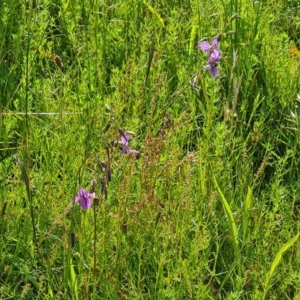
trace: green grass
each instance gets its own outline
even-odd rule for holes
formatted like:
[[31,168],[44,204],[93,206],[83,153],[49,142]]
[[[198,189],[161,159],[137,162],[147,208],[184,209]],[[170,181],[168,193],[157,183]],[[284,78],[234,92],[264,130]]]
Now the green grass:
[[[300,61],[299,42],[298,1],[187,1],[183,0],[169,1],[86,1],[37,0],[33,1],[5,1],[0,4],[0,196],[0,299],[300,299],[300,252],[299,235],[300,198],[299,118],[300,86],[299,67]],[[209,40],[216,35],[222,35],[220,46],[223,58],[219,64],[220,76],[215,79],[201,67],[206,64],[206,56],[197,46],[198,40]],[[100,203],[88,211],[72,203],[80,187],[95,191]],[[140,151],[139,155],[128,153],[122,154],[113,142],[120,140],[119,129],[132,131],[130,146]],[[112,175],[111,181],[104,163],[109,165]]]

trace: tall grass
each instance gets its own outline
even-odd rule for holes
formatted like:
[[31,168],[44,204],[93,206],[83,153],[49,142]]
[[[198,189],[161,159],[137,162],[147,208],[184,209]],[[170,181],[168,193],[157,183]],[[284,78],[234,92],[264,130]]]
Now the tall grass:
[[[1,94],[0,199],[0,299],[296,299],[300,297],[299,280],[299,154],[299,53],[297,2],[289,1],[164,1],[35,1],[5,1],[0,4],[0,88]],[[208,57],[196,46],[199,40],[210,40],[217,35],[221,36],[222,61],[218,65],[220,76],[215,79],[204,68]],[[96,193],[97,201],[91,210],[84,210],[73,201],[80,187]],[[120,129],[130,132],[129,146],[138,150],[140,154],[120,153]],[[287,10],[291,21],[287,24]]]

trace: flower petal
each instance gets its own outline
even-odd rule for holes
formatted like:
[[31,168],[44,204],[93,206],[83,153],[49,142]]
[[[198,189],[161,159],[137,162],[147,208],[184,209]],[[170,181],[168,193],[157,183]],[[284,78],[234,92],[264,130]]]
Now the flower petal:
[[138,154],[139,152],[139,151],[132,148],[128,147],[128,150],[126,150],[130,153]]
[[80,188],[78,192],[78,196],[79,198],[84,197],[87,191],[85,189],[81,188]]
[[219,50],[215,49],[211,52],[211,53],[209,57],[209,63],[216,63],[220,61],[222,57]]
[[211,75],[215,78],[218,76],[218,70],[216,65],[214,64],[210,64],[208,68],[209,71]]
[[212,47],[216,49],[218,48],[219,40],[219,36],[215,36],[214,38],[213,36],[212,43]]
[[134,153],[136,154],[140,152],[132,148],[130,148],[130,147],[126,145],[127,146],[125,146],[121,149],[121,153],[127,153],[125,152]]
[[127,145],[129,141],[130,136],[128,132],[121,130],[119,130],[121,136],[121,140],[119,142],[120,144]]
[[212,46],[206,41],[202,41],[204,42],[200,42],[198,45],[198,46],[202,51],[206,52],[210,50]]
[[83,209],[87,209],[91,208],[92,204],[91,199],[87,197],[85,197],[80,200],[80,204]]

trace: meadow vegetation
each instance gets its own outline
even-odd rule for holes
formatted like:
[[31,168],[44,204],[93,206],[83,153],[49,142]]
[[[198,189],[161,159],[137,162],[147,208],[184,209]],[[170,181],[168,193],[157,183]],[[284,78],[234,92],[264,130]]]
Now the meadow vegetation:
[[[0,229],[0,299],[291,299],[300,299],[300,180],[300,72],[299,1],[191,0],[68,0],[3,0],[0,4]],[[218,74],[215,79],[204,67],[207,63],[207,56],[198,46],[199,41],[211,41],[216,36],[220,37],[219,48],[223,57],[217,61]],[[88,190],[92,208],[73,202],[80,188]]]

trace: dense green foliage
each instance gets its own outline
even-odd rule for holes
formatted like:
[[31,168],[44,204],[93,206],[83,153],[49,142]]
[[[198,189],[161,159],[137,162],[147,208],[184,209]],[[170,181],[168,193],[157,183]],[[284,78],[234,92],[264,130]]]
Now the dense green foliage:
[[[300,19],[298,1],[192,0],[128,0],[120,1],[80,0],[49,0],[7,1],[0,2],[0,215],[0,299],[300,299],[300,222],[300,134],[300,49]],[[210,41],[216,35],[221,36],[222,59],[218,66],[220,74],[215,80],[204,67],[207,56],[196,46],[200,40]],[[89,211],[72,202],[80,187],[95,191],[98,200]],[[120,152],[116,142],[120,139],[119,129],[132,131],[130,146],[140,151],[138,155]]]

